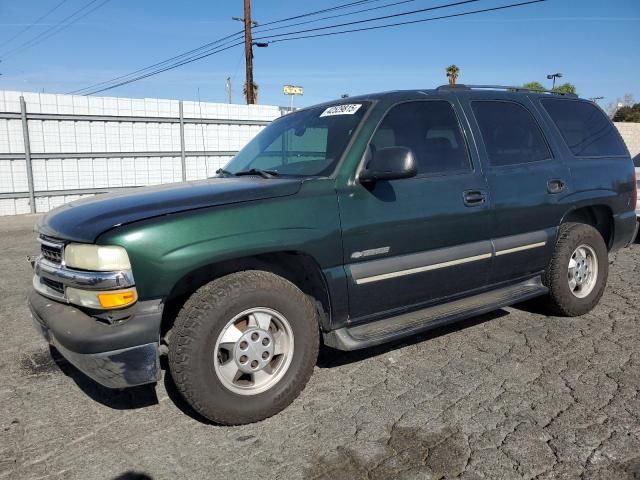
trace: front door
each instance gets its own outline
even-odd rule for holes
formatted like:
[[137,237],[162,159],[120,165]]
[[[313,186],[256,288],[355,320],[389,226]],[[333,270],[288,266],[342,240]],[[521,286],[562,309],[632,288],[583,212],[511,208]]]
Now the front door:
[[414,178],[377,182],[369,187],[357,182],[338,190],[343,235],[344,261],[348,273],[350,321],[370,319],[376,316],[401,312],[480,288],[486,284],[491,260],[489,190],[473,151],[469,146],[455,104],[447,100],[434,99],[399,103],[390,109],[372,137],[366,155],[374,155],[378,149],[393,146],[403,146],[411,149],[417,159],[418,175]]

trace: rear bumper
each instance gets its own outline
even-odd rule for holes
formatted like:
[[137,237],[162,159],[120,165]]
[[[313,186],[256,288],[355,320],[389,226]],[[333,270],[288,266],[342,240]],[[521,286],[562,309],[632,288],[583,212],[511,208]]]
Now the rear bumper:
[[131,308],[131,316],[117,324],[111,325],[97,320],[75,307],[48,299],[32,290],[29,295],[29,304],[35,329],[73,365],[95,381],[108,388],[124,388],[158,381],[161,374],[159,359],[159,335],[162,312],[162,305],[160,301],[140,302]]

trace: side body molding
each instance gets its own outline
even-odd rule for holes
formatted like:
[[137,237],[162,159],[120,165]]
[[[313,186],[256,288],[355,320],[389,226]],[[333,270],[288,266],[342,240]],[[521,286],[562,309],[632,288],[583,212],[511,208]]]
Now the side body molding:
[[469,243],[456,246],[411,254],[372,260],[349,264],[348,270],[353,281],[356,285],[360,285],[440,269],[471,262],[538,249],[547,246],[553,241],[556,228],[502,237],[493,240]]

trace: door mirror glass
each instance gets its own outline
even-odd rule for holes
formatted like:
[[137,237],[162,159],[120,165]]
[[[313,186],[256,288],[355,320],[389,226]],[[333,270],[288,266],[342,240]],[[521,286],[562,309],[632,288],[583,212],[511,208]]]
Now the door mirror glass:
[[359,175],[359,179],[361,183],[374,182],[380,180],[388,180],[408,178],[416,176],[417,172],[416,164],[414,155],[411,149],[401,146],[385,147],[378,150],[372,155],[365,168]]

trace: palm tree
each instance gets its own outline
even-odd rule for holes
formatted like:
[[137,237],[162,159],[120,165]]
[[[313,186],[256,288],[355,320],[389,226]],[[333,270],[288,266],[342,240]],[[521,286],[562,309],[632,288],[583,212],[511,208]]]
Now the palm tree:
[[448,78],[448,81],[450,85],[455,85],[458,77],[460,73],[460,69],[454,63],[446,68],[446,74]]
[[[258,99],[259,86],[254,82],[253,84],[254,98],[255,103],[257,103]],[[243,87],[243,94],[248,104],[247,91],[247,84],[245,83]]]

